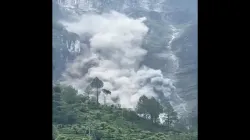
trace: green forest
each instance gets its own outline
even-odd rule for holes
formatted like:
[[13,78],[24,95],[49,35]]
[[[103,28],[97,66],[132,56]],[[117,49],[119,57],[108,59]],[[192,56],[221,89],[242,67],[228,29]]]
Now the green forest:
[[[108,96],[112,93],[107,89],[103,89],[103,82],[97,78],[94,78],[89,84],[84,93],[78,93],[78,91],[71,86],[59,85],[60,84],[53,85],[53,140],[197,140],[197,119],[190,117],[188,120],[192,122],[187,129],[187,123],[181,119],[177,117],[178,115],[174,110],[169,101],[160,102],[154,98],[149,98],[145,96],[141,96],[136,108],[134,110],[123,108],[118,103],[113,105],[106,104],[105,97],[104,99],[100,99],[99,96],[101,92]],[[159,116],[163,112],[163,123],[160,123]],[[99,101],[100,100],[104,100],[104,104],[100,104]],[[114,99],[114,101],[118,101],[118,99]]]

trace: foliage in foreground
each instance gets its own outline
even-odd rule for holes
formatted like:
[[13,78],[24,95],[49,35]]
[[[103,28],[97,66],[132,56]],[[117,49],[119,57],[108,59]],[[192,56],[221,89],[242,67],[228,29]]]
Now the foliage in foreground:
[[[153,109],[149,107],[143,108],[143,106],[151,105],[154,106],[159,106],[159,104],[153,100],[142,96],[141,100],[148,101],[149,105],[144,102],[140,102],[142,106],[138,105],[137,112],[129,110],[113,105],[109,106],[96,103],[97,100],[90,100],[88,96],[77,94],[77,91],[71,87],[55,86],[53,89],[53,139],[56,140],[197,140],[197,132],[183,132],[171,130],[169,129],[169,125],[173,120],[167,120],[167,125],[161,125],[157,122],[157,118],[160,112],[164,110],[163,108],[159,108],[155,111],[152,111]],[[138,112],[148,112],[152,117],[148,119],[147,117],[138,117]],[[170,111],[174,112],[170,108],[169,112]]]

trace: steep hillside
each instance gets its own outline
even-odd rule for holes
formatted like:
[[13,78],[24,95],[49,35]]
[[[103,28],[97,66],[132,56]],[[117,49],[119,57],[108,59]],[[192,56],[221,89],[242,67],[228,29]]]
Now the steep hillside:
[[[146,118],[142,116],[138,116],[136,112],[131,110],[125,109],[118,106],[108,104],[104,105],[96,104],[95,97],[94,93],[90,93],[89,96],[86,94],[77,94],[77,91],[71,87],[59,86],[58,85],[53,87],[53,139],[56,140],[197,140],[197,132],[193,131],[188,131],[178,120],[174,123],[169,128],[166,122],[161,124],[158,121],[152,122],[150,118]],[[139,109],[135,109],[139,112]]]

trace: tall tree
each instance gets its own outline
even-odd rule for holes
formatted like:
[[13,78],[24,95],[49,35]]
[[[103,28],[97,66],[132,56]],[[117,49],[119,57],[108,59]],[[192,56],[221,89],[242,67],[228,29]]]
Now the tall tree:
[[163,107],[161,105],[154,97],[150,98],[150,99],[143,95],[144,96],[141,96],[137,105],[136,111],[138,112],[136,113],[142,114],[144,118],[147,118],[147,116],[151,116],[150,117],[152,123],[156,123],[159,116],[159,114],[163,112]]
[[91,95],[92,88],[91,90],[91,85],[88,85],[85,90],[84,92],[87,94],[88,100],[89,98],[90,93]]
[[104,94],[104,104],[106,104],[106,95],[110,95],[111,93],[112,92],[106,89],[102,89],[102,90]]
[[189,114],[187,118],[188,120],[188,127],[190,131],[197,131],[198,119],[197,114],[198,116],[197,112],[197,108],[193,108],[191,112]]
[[100,79],[99,81],[99,78],[95,77],[91,83],[92,84],[90,84],[92,88],[96,88],[96,103],[99,104],[99,89],[103,87],[103,83]]
[[157,120],[159,116],[159,114],[163,112],[163,108],[161,104],[154,98],[150,98],[152,99],[149,99],[149,108],[148,108],[150,113],[151,119],[153,123],[157,123]]
[[147,106],[147,103],[149,99],[144,95],[140,97],[139,100],[137,104],[136,111],[138,114],[142,114],[144,118],[148,118],[145,116],[149,115],[147,113],[147,108],[146,110]]
[[170,128],[173,123],[173,122],[178,120],[177,114],[173,108],[169,101],[165,101],[164,104],[164,114],[165,112],[163,119],[164,119],[164,123],[167,127],[169,130]]

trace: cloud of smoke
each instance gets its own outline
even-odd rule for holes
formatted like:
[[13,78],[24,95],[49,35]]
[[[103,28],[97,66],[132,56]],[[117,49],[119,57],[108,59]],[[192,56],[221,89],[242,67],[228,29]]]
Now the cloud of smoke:
[[[107,102],[112,103],[112,98],[119,97],[119,103],[122,107],[131,108],[135,107],[140,96],[145,95],[149,97],[153,96],[157,98],[155,91],[162,91],[166,97],[170,94],[171,90],[175,88],[171,79],[165,78],[160,70],[156,70],[140,64],[148,52],[140,46],[149,28],[143,23],[147,18],[132,19],[125,15],[112,11],[112,12],[99,15],[95,14],[85,14],[79,17],[77,21],[71,22],[61,21],[68,31],[78,34],[83,40],[88,38],[89,42],[81,45],[84,49],[84,54],[77,57],[74,61],[68,65],[66,71],[63,75],[63,79],[62,83],[72,85],[81,91],[85,89],[88,84],[90,79],[97,77],[104,82],[104,88],[109,90],[113,93],[107,97]],[[102,93],[100,98],[104,98]]]

